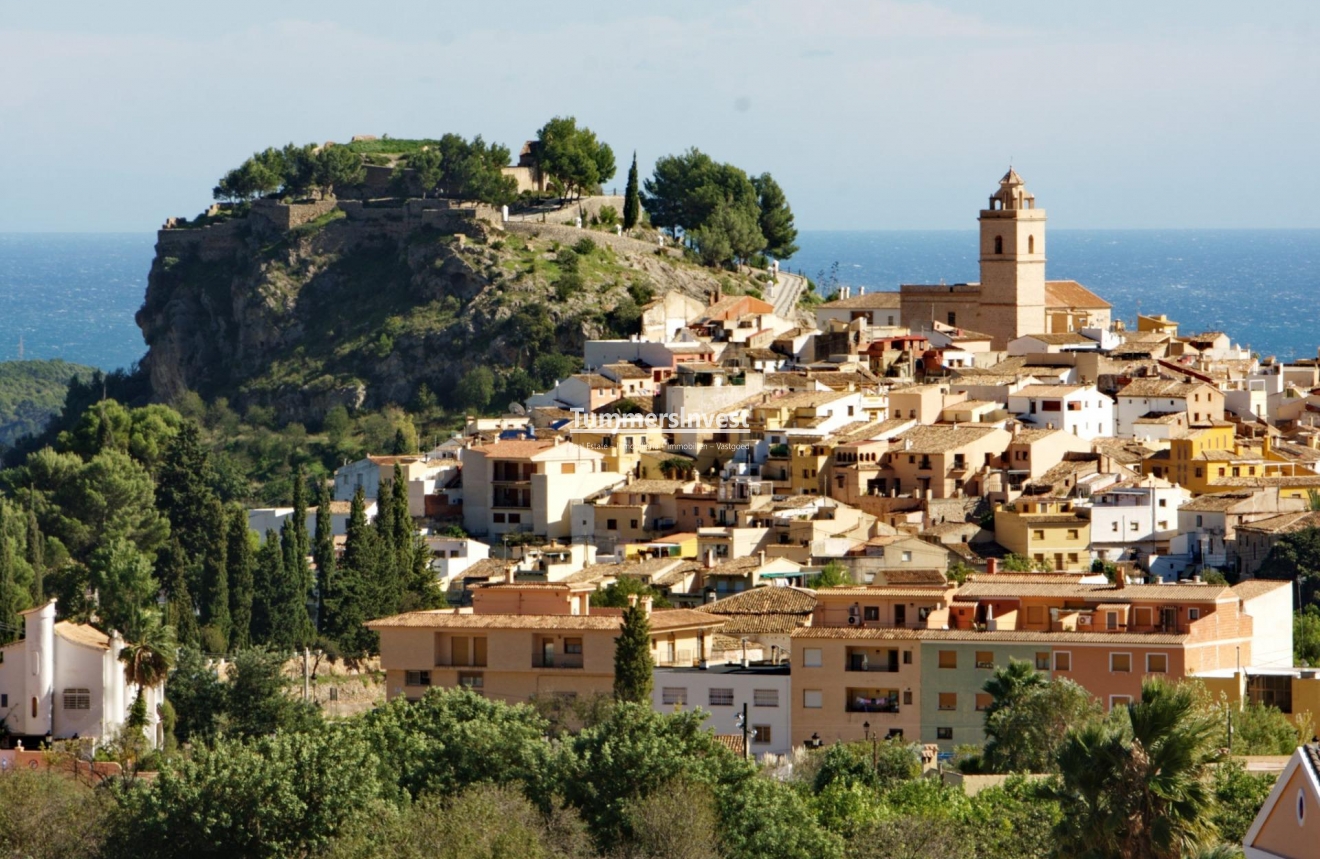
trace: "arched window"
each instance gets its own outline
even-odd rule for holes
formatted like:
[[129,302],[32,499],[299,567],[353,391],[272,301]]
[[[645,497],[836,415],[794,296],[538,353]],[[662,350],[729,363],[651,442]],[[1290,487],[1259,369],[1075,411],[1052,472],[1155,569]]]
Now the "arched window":
[[997,255],[1003,255],[1003,240],[1002,236],[996,236],[994,242],[994,253]]
[[31,702],[31,717],[34,719],[38,718],[38,700],[36,697],[32,697]]
[[1034,254],[1034,236],[1029,235],[1028,240],[1028,254]]

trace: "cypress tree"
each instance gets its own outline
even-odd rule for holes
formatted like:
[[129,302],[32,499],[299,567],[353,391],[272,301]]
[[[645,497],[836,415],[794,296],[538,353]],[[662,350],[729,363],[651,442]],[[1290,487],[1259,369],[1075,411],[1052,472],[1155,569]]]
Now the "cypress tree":
[[202,566],[203,597],[201,601],[202,622],[206,628],[204,643],[208,648],[224,652],[228,651],[231,629],[229,581],[227,559],[228,527],[224,507],[218,499],[211,497],[206,505],[206,524],[203,530],[205,538],[201,560]]
[[169,545],[160,551],[157,558],[156,574],[167,597],[166,613],[166,623],[174,628],[176,640],[180,646],[195,647],[199,646],[199,633],[195,606],[187,584],[187,574],[186,553],[175,536]]
[[633,229],[640,219],[640,206],[637,159],[635,151],[628,175],[623,206],[623,227],[625,231]]
[[254,572],[254,595],[251,628],[251,638],[253,644],[265,644],[271,642],[274,621],[279,612],[271,607],[276,598],[279,582],[285,578],[283,563],[283,553],[277,533],[272,529],[266,532],[265,540],[258,552]]
[[201,442],[199,429],[193,421],[184,421],[174,439],[170,442],[160,467],[156,488],[157,507],[169,518],[172,532],[178,536],[191,561],[200,559],[212,537],[207,531],[215,521],[207,509],[214,496],[210,488],[211,480],[209,457]]
[[325,630],[324,602],[336,573],[336,560],[333,536],[333,514],[331,508],[331,493],[323,482],[319,493],[313,557],[316,577],[316,610],[314,620],[317,631]]
[[22,610],[24,601],[20,598],[15,559],[12,542],[5,530],[5,518],[3,502],[0,502],[0,643],[7,643],[17,638],[21,627],[21,619],[18,614]]
[[616,638],[614,693],[616,700],[646,703],[650,702],[653,680],[653,661],[651,655],[650,622],[646,612],[638,603],[624,609],[620,636]]
[[344,556],[327,583],[324,605],[324,632],[337,644],[344,655],[353,658],[363,656],[375,649],[375,635],[361,624],[384,613],[379,610],[381,600],[376,576],[379,559],[379,538],[376,530],[367,523],[365,511],[365,496],[360,486],[354,496],[347,530]]
[[34,605],[41,605],[44,601],[44,575],[45,571],[44,550],[44,536],[41,532],[35,512],[29,508],[28,514],[27,543],[27,558],[32,570],[31,594]]
[[286,520],[281,531],[280,544],[282,555],[283,575],[274,588],[271,605],[272,615],[272,643],[283,649],[298,647],[311,643],[310,628],[310,619],[307,608],[307,561],[301,550],[301,543],[298,532],[290,520]]
[[246,512],[240,507],[234,507],[229,514],[227,536],[226,560],[230,591],[230,614],[232,629],[230,639],[231,649],[236,650],[246,649],[252,645],[252,621],[255,586],[254,558],[252,553]]
[[[409,509],[407,481],[404,479],[401,467],[396,463],[391,488],[392,492],[391,515],[392,538],[396,560],[396,569],[401,582],[406,585],[408,574],[412,564],[415,531]],[[406,587],[400,587],[401,592]]]
[[305,600],[311,598],[314,585],[313,575],[307,559],[311,552],[311,545],[306,522],[307,518],[306,486],[301,464],[295,464],[293,476],[293,513],[290,522],[293,542],[292,553],[286,549],[285,559],[286,569],[292,574],[304,594]]
[[374,563],[370,570],[362,569],[358,571],[373,584],[377,594],[376,609],[382,616],[398,612],[402,593],[401,582],[402,576],[397,563],[395,496],[390,485],[383,481],[379,484],[377,496],[377,514],[375,522],[376,548]]

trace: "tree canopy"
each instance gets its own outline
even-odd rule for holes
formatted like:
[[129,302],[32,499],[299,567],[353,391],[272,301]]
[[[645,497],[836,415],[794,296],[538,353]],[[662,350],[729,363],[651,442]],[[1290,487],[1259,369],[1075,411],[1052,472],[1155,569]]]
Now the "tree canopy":
[[584,190],[590,192],[614,175],[616,168],[615,156],[611,147],[598,139],[594,131],[585,126],[579,127],[575,117],[556,117],[546,123],[537,133],[536,157],[541,170],[561,185],[565,196],[580,196]]

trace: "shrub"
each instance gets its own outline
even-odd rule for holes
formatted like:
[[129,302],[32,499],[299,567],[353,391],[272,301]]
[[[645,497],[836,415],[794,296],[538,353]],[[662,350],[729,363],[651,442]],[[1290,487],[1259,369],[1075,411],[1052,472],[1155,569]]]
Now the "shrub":
[[582,256],[590,256],[597,250],[597,246],[594,240],[589,237],[583,237],[574,244],[573,249],[578,254]]

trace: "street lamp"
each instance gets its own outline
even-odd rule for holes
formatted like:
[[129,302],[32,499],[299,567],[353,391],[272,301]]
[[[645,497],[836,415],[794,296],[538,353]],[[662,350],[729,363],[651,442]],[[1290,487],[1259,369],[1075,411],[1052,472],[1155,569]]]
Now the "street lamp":
[[823,741],[818,733],[819,732],[814,732],[807,742],[807,748],[814,750],[819,750],[823,745]]
[[864,739],[869,740],[870,738],[870,725],[869,721],[864,721],[863,725],[864,733]]

